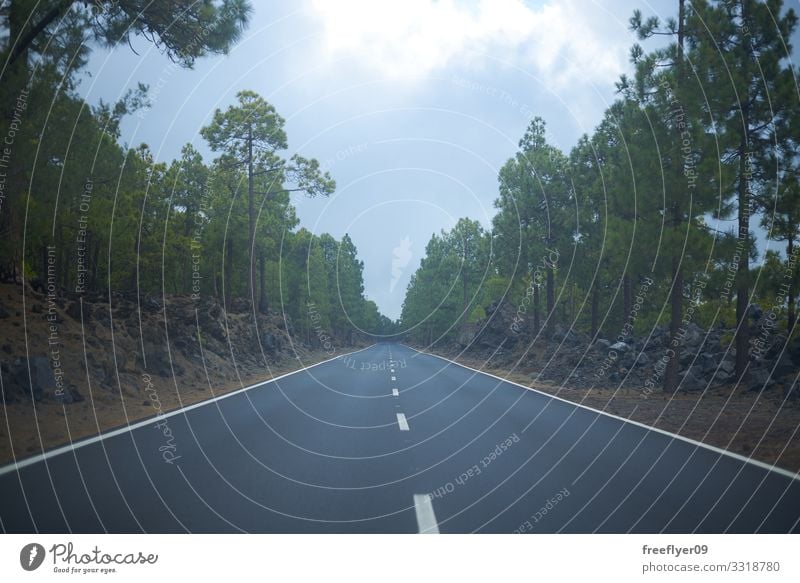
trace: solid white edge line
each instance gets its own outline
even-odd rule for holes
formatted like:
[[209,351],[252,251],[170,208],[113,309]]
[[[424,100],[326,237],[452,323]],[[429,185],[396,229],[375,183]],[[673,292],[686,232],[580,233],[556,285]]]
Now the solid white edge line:
[[337,356],[291,372],[227,393],[198,402],[191,405],[134,423],[65,445],[0,467],[0,476],[19,470],[34,464],[81,448],[85,446],[159,422],[163,419],[175,416],[222,400],[277,381],[290,376],[356,353],[372,348],[375,344],[371,346]]
[[399,393],[397,389],[392,389],[392,394],[393,396],[398,397],[399,395]]
[[784,476],[794,480],[800,481],[800,474],[763,462],[746,457],[736,453],[658,428],[606,412],[547,393],[495,375],[491,373],[478,370],[435,354],[421,351],[409,346],[400,344],[421,354],[438,358],[466,369],[550,398],[640,427],[709,450]]
[[409,431],[409,426],[406,418],[404,414],[402,413],[397,413],[397,422],[401,431]]
[[430,496],[426,494],[415,494],[413,498],[414,499],[415,511],[419,534],[440,534],[435,514]]

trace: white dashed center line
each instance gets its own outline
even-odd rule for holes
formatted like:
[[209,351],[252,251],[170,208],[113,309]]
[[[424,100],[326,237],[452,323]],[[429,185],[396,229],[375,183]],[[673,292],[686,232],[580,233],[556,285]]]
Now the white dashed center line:
[[418,525],[418,530],[420,534],[440,534],[438,525],[430,496],[426,494],[415,494],[414,497],[415,512]]
[[397,422],[401,431],[409,431],[409,426],[405,416],[403,413],[397,413]]

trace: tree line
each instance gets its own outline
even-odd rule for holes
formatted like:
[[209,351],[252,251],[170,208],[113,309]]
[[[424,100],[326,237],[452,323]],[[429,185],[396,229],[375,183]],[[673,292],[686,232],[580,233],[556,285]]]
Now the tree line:
[[216,157],[207,161],[193,144],[185,144],[178,159],[168,162],[157,161],[146,143],[132,148],[121,143],[121,124],[126,115],[145,115],[149,90],[141,84],[114,103],[86,104],[76,91],[92,44],[125,45],[134,34],[146,38],[180,66],[191,67],[197,57],[229,51],[247,25],[251,6],[244,0],[144,3],[128,0],[86,2],[13,0],[0,6],[2,82],[0,89],[0,229],[4,242],[0,249],[0,274],[5,281],[27,282],[91,301],[118,293],[189,295],[196,299],[215,299],[229,309],[282,313],[292,319],[295,331],[310,343],[318,343],[323,336],[349,340],[364,332],[377,334],[392,325],[364,295],[363,265],[348,234],[338,240],[328,234],[316,235],[299,227],[292,196],[325,197],[335,190],[335,182],[316,160],[289,153],[284,121],[273,106],[253,91],[242,91],[227,109],[217,110],[200,134]]
[[[700,0],[678,2],[677,16],[664,22],[635,11],[629,25],[642,41],[658,36],[670,39],[666,46],[648,52],[638,43],[630,51],[635,72],[617,81],[618,96],[592,134],[583,136],[568,154],[548,143],[545,121],[532,119],[513,157],[501,168],[495,216],[490,229],[464,218],[450,231],[432,236],[420,267],[409,284],[401,319],[414,341],[430,343],[453,341],[467,324],[484,319],[502,304],[517,310],[510,334],[547,338],[558,325],[586,332],[592,339],[645,332],[660,324],[669,330],[670,351],[663,377],[664,390],[673,391],[678,383],[681,338],[690,323],[730,328],[737,378],[746,378],[749,360],[765,340],[752,334],[749,319],[758,304],[768,313],[772,333],[795,333],[800,213],[798,141],[800,137],[797,72],[791,63],[791,38],[797,27],[797,15],[780,0]],[[785,251],[770,249],[757,264],[757,225],[768,239],[785,245]]]

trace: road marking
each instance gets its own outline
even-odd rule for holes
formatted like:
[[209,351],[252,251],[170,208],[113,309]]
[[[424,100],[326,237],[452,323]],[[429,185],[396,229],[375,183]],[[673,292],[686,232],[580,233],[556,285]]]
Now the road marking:
[[409,426],[406,418],[404,414],[402,413],[397,413],[397,422],[401,431],[409,431]]
[[415,510],[419,533],[422,534],[440,534],[435,514],[430,497],[426,494],[414,494],[414,500]]
[[398,397],[399,395],[399,393],[397,389],[392,389],[392,394],[393,396]]
[[437,358],[469,370],[509,384],[567,404],[627,423],[688,443],[696,447],[703,448],[728,457],[774,472],[791,479],[800,481],[800,474],[757,460],[708,444],[635,421],[559,397],[531,387],[498,376],[491,373],[479,370],[435,354],[421,351],[407,345],[403,345],[420,354]]
[[392,376],[391,379],[392,381],[396,381],[396,377],[394,376]]
[[347,353],[264,381],[190,405],[132,423],[126,426],[115,429],[50,450],[0,467],[0,476],[13,472],[42,461],[61,455],[115,436],[130,432],[143,427],[152,426],[164,419],[185,413],[191,410],[211,404],[259,387],[270,384],[285,378],[342,358],[354,354],[370,349],[375,345]]

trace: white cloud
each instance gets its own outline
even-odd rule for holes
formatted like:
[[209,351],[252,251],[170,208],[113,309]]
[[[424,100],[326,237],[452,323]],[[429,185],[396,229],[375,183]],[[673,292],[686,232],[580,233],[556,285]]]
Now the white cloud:
[[477,56],[484,53],[522,67],[534,67],[532,73],[542,76],[552,87],[563,87],[577,80],[608,84],[626,69],[626,50],[631,41],[625,30],[625,24],[616,21],[596,4],[585,0],[550,0],[536,8],[520,0],[475,0],[470,2],[449,0],[312,0],[311,12],[322,23],[324,44],[328,57],[333,58],[349,55],[362,65],[389,76],[400,77],[429,74],[455,63],[461,65],[479,60]]

